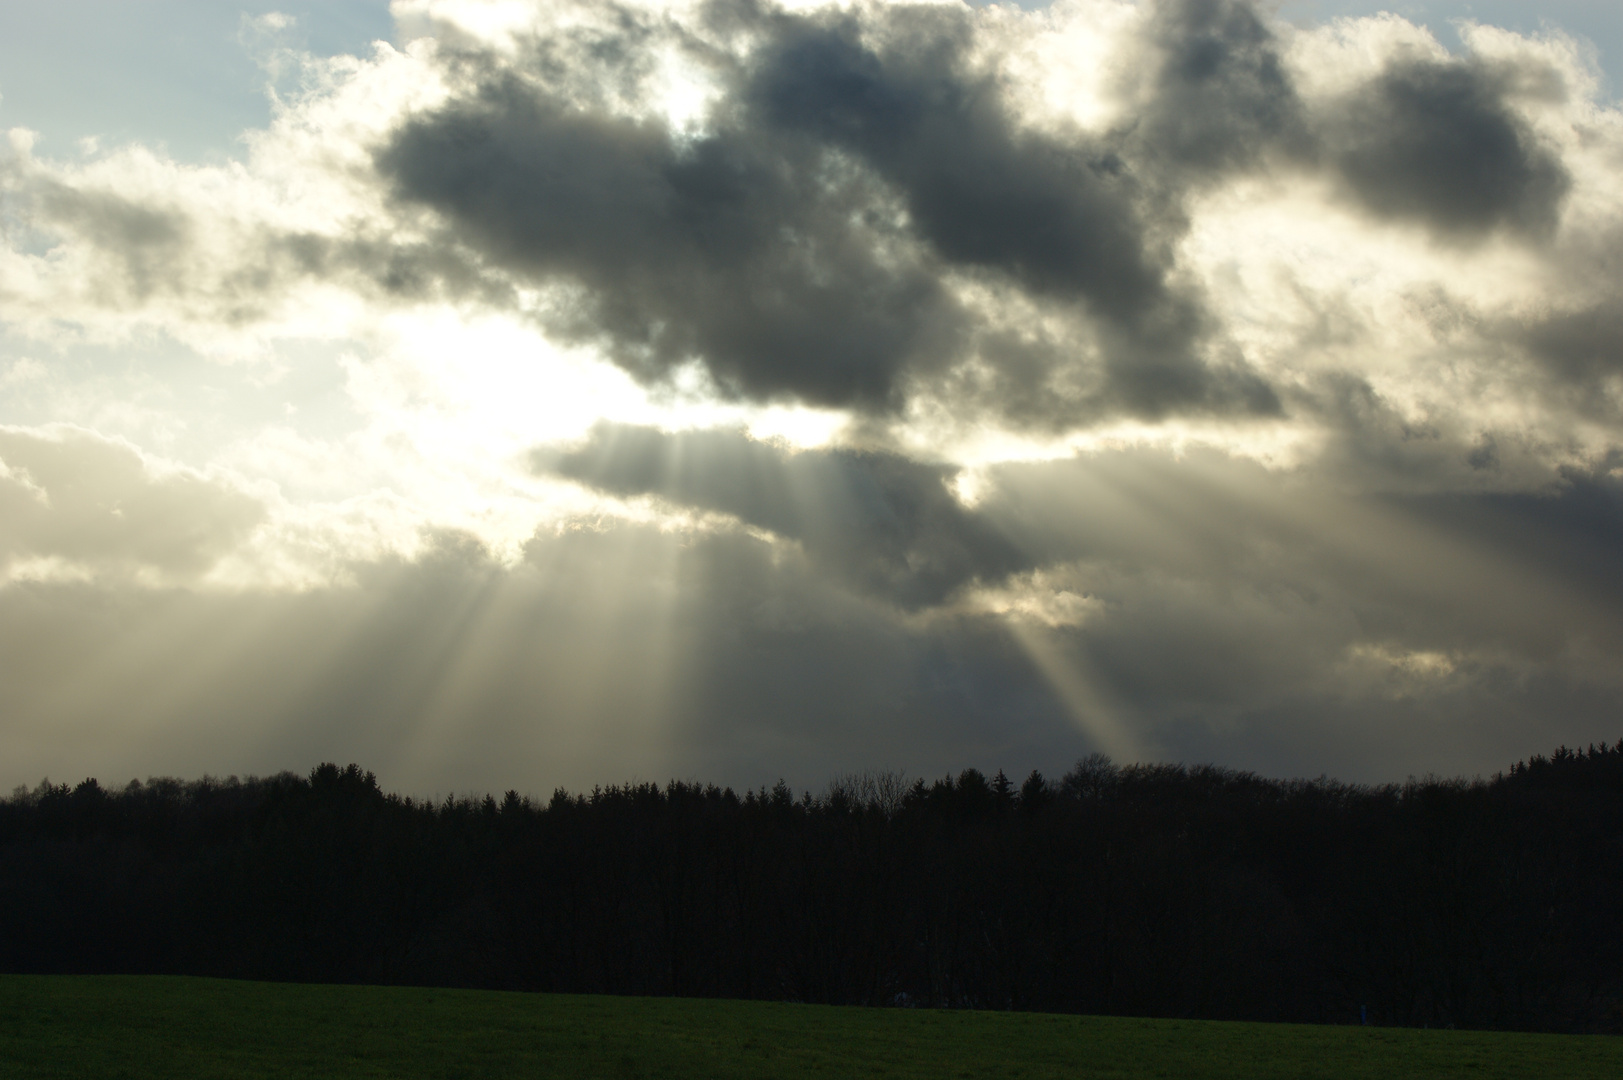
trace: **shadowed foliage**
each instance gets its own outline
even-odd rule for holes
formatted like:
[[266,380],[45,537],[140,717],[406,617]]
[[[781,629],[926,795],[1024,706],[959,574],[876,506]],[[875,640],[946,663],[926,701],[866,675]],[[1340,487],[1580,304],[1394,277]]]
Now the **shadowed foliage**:
[[1617,1031],[1623,998],[1616,927],[1623,866],[1623,743],[1523,763],[1488,783],[1430,779],[1374,789],[1320,781],[1279,782],[1211,767],[1119,766],[1094,755],[1056,782],[975,772],[904,786],[896,776],[842,777],[820,798],[778,787],[742,793],[681,781],[556,794],[543,806],[516,794],[431,804],[386,794],[355,765],[258,780],[133,783],[122,791],[45,784],[0,805],[0,969],[25,972],[189,973],[278,980],[405,983],[559,991],[1351,1023],[1361,1011],[1380,1024]]

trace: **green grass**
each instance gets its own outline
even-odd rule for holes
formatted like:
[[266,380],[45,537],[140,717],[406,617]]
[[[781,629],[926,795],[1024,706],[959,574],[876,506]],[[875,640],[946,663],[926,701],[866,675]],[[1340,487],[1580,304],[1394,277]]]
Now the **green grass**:
[[981,1077],[1236,1078],[1623,1077],[1623,1038],[1125,1019],[1029,1014],[860,1009],[749,1002],[546,995],[409,988],[269,984],[185,978],[0,976],[0,1077],[170,1078],[175,1077],[401,1077],[718,1078]]

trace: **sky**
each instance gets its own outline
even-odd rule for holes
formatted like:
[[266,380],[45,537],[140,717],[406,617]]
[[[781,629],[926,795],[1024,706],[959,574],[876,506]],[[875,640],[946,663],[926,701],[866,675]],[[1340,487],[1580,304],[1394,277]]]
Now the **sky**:
[[1532,754],[1623,735],[1623,116],[1615,91],[1623,28],[1598,2],[1362,5],[1335,0],[1064,0],[1045,6],[708,0],[336,0],[320,4],[75,1],[0,11],[0,784],[305,771],[317,761],[360,762],[396,791],[529,791],[676,778],[817,788],[842,772],[1062,771],[1087,753],[1381,784],[1420,774],[1488,775]]

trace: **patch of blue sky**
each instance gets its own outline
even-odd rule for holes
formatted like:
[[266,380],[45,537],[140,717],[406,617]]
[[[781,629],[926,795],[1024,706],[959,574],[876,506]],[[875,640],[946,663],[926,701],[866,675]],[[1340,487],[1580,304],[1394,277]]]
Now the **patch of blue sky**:
[[386,0],[237,0],[56,0],[48,4],[12,3],[0,5],[0,128],[27,127],[40,133],[40,153],[62,157],[83,139],[95,139],[104,147],[141,141],[181,161],[216,161],[241,154],[240,133],[267,125],[271,111],[261,59],[269,45],[253,22],[273,12],[291,16],[291,24],[277,33],[282,44],[321,56],[368,53],[374,40],[389,40],[393,27]]

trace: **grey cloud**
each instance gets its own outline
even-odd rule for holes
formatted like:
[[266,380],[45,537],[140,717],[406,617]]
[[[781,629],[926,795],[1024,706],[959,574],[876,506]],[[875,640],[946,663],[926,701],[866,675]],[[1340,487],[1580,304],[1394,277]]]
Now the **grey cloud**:
[[1346,483],[1377,491],[1449,488],[1460,486],[1468,469],[1480,472],[1501,464],[1496,446],[1490,455],[1473,432],[1459,432],[1431,420],[1407,418],[1363,377],[1343,371],[1319,379],[1313,399],[1303,405],[1316,411],[1327,439],[1318,467]]
[[650,428],[600,424],[586,445],[563,453],[537,451],[535,467],[619,496],[654,495],[682,506],[725,513],[799,543],[815,565],[863,591],[911,608],[940,603],[969,582],[997,580],[1031,565],[989,521],[962,506],[945,486],[958,470],[915,462],[892,454],[840,450],[792,452],[727,430],[666,434]]
[[997,469],[994,490],[978,507],[1046,566],[1041,584],[1087,598],[1078,624],[1049,631],[1052,646],[1067,659],[1103,710],[1151,757],[1235,761],[1276,773],[1300,772],[1320,760],[1332,774],[1493,771],[1520,740],[1569,730],[1592,739],[1615,722],[1613,659],[1623,642],[1615,575],[1597,555],[1615,541],[1617,505],[1575,488],[1536,496],[1356,497],[1327,488],[1321,476],[1276,474],[1249,463],[1197,452],[1176,463],[1166,454],[1131,453]]
[[70,431],[42,433],[0,427],[0,566],[22,559],[59,559],[90,570],[122,574],[147,568],[171,577],[187,578],[206,571],[264,518],[264,508],[258,501],[230,487],[189,474],[154,475],[131,448],[85,433]]
[[1146,56],[1157,61],[1151,91],[1133,122],[1138,154],[1161,163],[1162,182],[1198,182],[1215,174],[1264,167],[1271,160],[1325,166],[1341,179],[1355,200],[1379,216],[1419,224],[1446,238],[1467,239],[1500,229],[1540,238],[1552,230],[1571,181],[1561,161],[1514,112],[1511,101],[1530,87],[1548,96],[1553,72],[1473,59],[1395,58],[1376,76],[1341,99],[1313,110],[1300,98],[1280,58],[1276,40],[1253,4],[1240,0],[1166,0],[1156,6]]
[[473,544],[447,536],[424,560],[359,566],[353,586],[297,593],[222,593],[32,584],[0,589],[0,643],[11,663],[0,687],[0,753],[9,785],[77,770],[106,778],[166,772],[259,772],[330,759],[361,761],[406,791],[590,789],[593,784],[688,776],[743,786],[776,781],[819,787],[834,773],[877,763],[929,774],[964,768],[966,756],[1014,771],[1040,763],[1049,772],[1087,751],[1089,745],[1031,678],[1029,666],[993,626],[967,625],[922,632],[828,584],[805,563],[745,534],[686,537],[646,528],[622,527],[537,537],[519,567],[498,568]]
[[842,769],[882,767],[929,775],[962,769],[966,760],[1015,773],[1058,761],[1068,762],[1092,745],[1034,671],[1031,661],[998,621],[979,618],[897,619],[835,587],[815,567],[780,557],[759,542],[735,534],[710,538],[693,548],[689,566],[707,583],[682,624],[709,635],[709,647],[695,652],[689,695],[684,702],[691,742],[727,774],[767,772],[764,761],[820,784]]
[[971,42],[968,12],[931,7],[888,10],[882,48],[864,44],[864,26],[853,18],[777,19],[775,40],[756,61],[741,96],[771,129],[797,132],[857,154],[904,196],[914,227],[947,263],[1003,273],[1035,294],[1080,301],[1102,325],[1108,383],[1099,402],[1077,403],[1074,420],[1101,411],[1154,415],[1170,411],[1276,412],[1279,402],[1264,382],[1239,364],[1208,366],[1199,347],[1212,327],[1196,296],[1167,283],[1171,243],[1185,226],[1177,210],[1152,197],[1115,140],[1074,133],[1066,140],[1019,129],[1006,108],[1005,89],[995,76],[974,73],[966,56]]
[[[85,282],[114,307],[178,297],[191,314],[238,324],[269,316],[294,282],[329,279],[391,302],[466,300],[512,308],[521,284],[557,284],[543,317],[552,331],[599,344],[636,377],[653,383],[698,360],[727,392],[755,399],[796,399],[888,415],[922,395],[1022,425],[1075,429],[1120,415],[1280,415],[1281,396],[1224,334],[1224,318],[1176,266],[1192,194],[1244,171],[1327,169],[1367,212],[1460,241],[1500,230],[1538,239],[1555,224],[1571,181],[1561,160],[1517,114],[1517,104],[1550,78],[1509,61],[1400,59],[1337,100],[1303,103],[1265,18],[1246,0],[1161,0],[1129,49],[1128,114],[1114,131],[1031,129],[1019,123],[1009,81],[966,8],[894,5],[794,14],[766,4],[717,1],[692,22],[606,7],[583,28],[525,42],[514,57],[447,39],[439,59],[456,91],[444,106],[413,114],[374,148],[374,164],[409,232],[436,216],[445,227],[422,241],[375,233],[329,236],[191,219],[185,207],[150,206],[17,165],[7,178],[42,221],[105,254]],[[712,72],[722,93],[698,138],[634,113],[660,51],[673,49]],[[970,279],[1045,313],[1041,329],[958,301],[948,283]],[[195,234],[205,225],[239,230],[241,258],[225,268],[208,264]]]
[[948,261],[1003,270],[1035,289],[1092,300],[1112,318],[1128,323],[1145,317],[1166,298],[1161,259],[1149,251],[1135,201],[1136,181],[1110,147],[1015,133],[996,81],[965,71],[969,31],[966,12],[924,8],[893,13],[889,47],[879,53],[861,42],[863,27],[855,20],[781,19],[774,42],[757,64],[742,95],[771,128],[800,132],[859,154],[902,191],[919,230]]
[[[296,593],[218,593],[25,583],[0,590],[0,641],[14,673],[0,684],[0,756],[15,783],[72,772],[119,777],[157,772],[270,772],[324,759],[359,760],[404,790],[530,790],[688,775],[724,783],[818,786],[837,771],[882,765],[930,775],[967,766],[1052,772],[1097,746],[999,616],[902,613],[831,586],[828,565],[738,531],[692,534],[612,524],[536,536],[517,567],[497,566],[476,542],[446,533],[421,560],[356,566],[353,585]],[[1413,771],[1491,771],[1545,743],[1616,739],[1616,606],[1575,598],[1572,582],[1550,582],[1521,562],[1507,530],[1523,506],[1375,506],[1308,489],[1245,462],[1127,454],[1004,469],[984,511],[1056,559],[1049,582],[1088,595],[1093,606],[1079,625],[1046,631],[1055,654],[1082,674],[1151,756],[1360,780],[1396,780]],[[1586,528],[1556,520],[1591,497],[1554,494],[1540,536],[1575,536]],[[1613,542],[1616,495],[1590,539]],[[1409,658],[1414,651],[1437,657],[1432,671]]]
[[[1489,484],[1474,495],[1436,481],[1439,470],[1470,471],[1467,448],[1423,432],[1422,461],[1337,465],[1343,472],[1380,471],[1391,494],[1361,496],[1214,452],[1122,452],[991,468],[975,508],[962,507],[944,486],[952,471],[888,455],[835,451],[790,452],[728,431],[665,435],[650,429],[604,425],[583,448],[535,453],[535,467],[620,496],[653,495],[684,507],[723,513],[800,543],[812,568],[854,591],[910,609],[948,610],[968,584],[1019,590],[1034,569],[1103,605],[1110,629],[1095,645],[1097,663],[1118,673],[1125,697],[1147,702],[1173,696],[1189,707],[1271,695],[1333,662],[1358,641],[1399,642],[1404,649],[1550,659],[1572,635],[1623,648],[1623,630],[1610,599],[1623,600],[1603,557],[1623,503],[1604,470],[1531,495],[1499,494]],[[1407,472],[1419,472],[1422,481],[1393,484]],[[1253,630],[1223,630],[1253,617]]]
[[[449,218],[454,241],[527,278],[578,286],[579,306],[555,315],[555,324],[606,341],[619,363],[650,381],[688,360],[701,359],[725,388],[756,398],[788,397],[882,411],[895,407],[910,378],[929,381],[970,358],[997,366],[1001,352],[978,349],[982,328],[941,288],[943,270],[996,275],[1040,300],[1078,305],[1098,325],[1104,380],[1086,399],[1066,403],[1073,424],[1107,413],[1278,412],[1278,399],[1234,351],[1211,358],[1213,322],[1192,290],[1170,285],[1171,246],[1186,224],[1164,194],[1149,193],[1112,138],[1056,137],[1017,129],[997,76],[975,72],[969,60],[969,13],[925,5],[801,16],[739,4],[712,8],[716,24],[746,29],[762,42],[744,61],[718,61],[727,91],[705,136],[683,142],[658,121],[620,116],[568,81],[568,51],[554,42],[514,68],[496,57],[461,56],[478,89],[405,124],[377,152],[376,163],[403,204],[431,206]],[[1044,364],[1047,371],[1095,362],[1092,350],[1069,341]],[[602,65],[602,42],[577,64],[595,74]],[[615,43],[634,55],[647,28]],[[635,59],[614,53],[633,72]]]
[[114,306],[145,301],[156,294],[171,293],[183,288],[190,276],[187,256],[191,243],[191,221],[176,209],[145,206],[112,192],[76,189],[61,183],[43,182],[31,194],[41,221],[52,227],[93,238],[98,248],[118,259],[118,271],[96,283],[112,291],[101,298]]
[[[1372,716],[1394,703],[1462,722],[1451,701],[1481,701],[1495,688],[1533,701],[1540,692],[1594,697],[1611,677],[1604,658],[1623,646],[1622,591],[1606,555],[1623,535],[1623,497],[1605,476],[1579,477],[1539,495],[1425,493],[1362,497],[1216,453],[1122,452],[994,468],[973,512],[944,502],[939,471],[887,459],[824,453],[793,455],[725,433],[666,436],[640,429],[602,430],[587,449],[550,460],[549,469],[620,494],[655,494],[684,505],[723,512],[801,541],[811,569],[861,593],[934,609],[934,620],[956,624],[953,587],[971,582],[1041,599],[1059,588],[1083,600],[1079,621],[1047,631],[1145,748],[1196,719],[1220,727],[1297,706],[1305,726],[1324,702],[1360,700]],[[774,601],[757,608],[773,624],[796,621]],[[816,675],[783,669],[775,675],[791,682]]]
[[1188,225],[1175,201],[1191,171],[1255,164],[1258,154],[1298,125],[1298,104],[1269,32],[1247,3],[1169,0],[1156,6],[1144,59],[1155,71],[1147,94],[1124,131],[1045,133],[1023,128],[1010,112],[1009,87],[997,70],[977,70],[972,16],[968,10],[937,6],[895,7],[864,18],[843,14],[773,19],[771,43],[754,56],[739,96],[768,129],[799,133],[859,155],[902,194],[919,233],[951,264],[996,269],[1037,293],[1087,301],[1101,319],[1151,340],[1159,333],[1191,338],[1200,330],[1198,304],[1167,284],[1172,246]]
[[1559,158],[1543,145],[1507,104],[1511,84],[1504,74],[1472,60],[1413,60],[1393,60],[1380,76],[1348,97],[1324,121],[1325,154],[1357,200],[1379,216],[1421,224],[1444,236],[1469,239],[1499,228],[1539,238],[1553,229],[1571,180]]
[[[1324,475],[1278,472],[1212,452],[1192,452],[1177,461],[1169,453],[1144,451],[1091,456],[1063,462],[1001,466],[991,476],[992,489],[977,507],[1039,565],[1072,569],[1076,588],[1090,591],[1130,623],[1135,594],[1151,586],[1165,597],[1183,594],[1212,597],[1211,627],[1222,626],[1221,603],[1280,609],[1279,626],[1332,627],[1337,650],[1359,640],[1397,640],[1410,648],[1547,658],[1560,651],[1559,642],[1581,639],[1623,648],[1623,618],[1593,552],[1607,550],[1620,521],[1618,486],[1604,474],[1569,475],[1564,483],[1537,494],[1463,493],[1449,490],[1375,496],[1351,494],[1324,483]],[[1183,633],[1170,623],[1148,634],[1135,653],[1146,671],[1165,667],[1150,638]],[[1294,645],[1241,646],[1253,666]],[[1257,677],[1255,686],[1279,685],[1280,679]]]
[[805,148],[779,146],[770,138],[727,132],[682,147],[662,125],[571,108],[508,78],[496,77],[477,96],[403,127],[377,158],[403,197],[430,204],[451,216],[461,236],[498,263],[544,279],[563,278],[589,290],[578,332],[605,334],[619,362],[649,379],[697,356],[725,387],[757,397],[796,396],[821,403],[889,405],[899,371],[942,350],[957,315],[931,274],[909,261],[889,267],[877,247],[894,238],[864,177],[841,172]]
[[1299,154],[1305,150],[1308,136],[1303,106],[1280,57],[1276,38],[1251,3],[1240,0],[1165,0],[1155,6],[1145,60],[1152,73],[1147,96],[1133,122],[1135,147],[1166,170],[1188,170],[1197,180],[1232,171],[1256,169],[1281,150]]
[[[106,186],[69,184],[36,167],[25,169],[12,165],[3,175],[13,224],[43,250],[67,242],[91,253],[73,284],[93,305],[112,311],[133,311],[159,300],[179,301],[191,316],[237,326],[269,317],[294,286],[311,281],[338,281],[375,299],[387,301],[476,300],[497,305],[512,304],[513,285],[486,272],[462,248],[358,231],[329,235],[209,219],[183,204],[136,199]],[[220,240],[229,240],[230,252],[221,252]]]
[[511,283],[485,271],[468,253],[454,245],[355,233],[334,237],[305,232],[278,232],[263,230],[252,239],[262,257],[225,278],[220,292],[228,301],[238,299],[251,304],[257,298],[276,295],[285,285],[303,279],[342,280],[381,299],[407,302],[476,300],[496,306],[510,306],[515,298]]
[[1623,612],[1623,567],[1615,556],[1623,547],[1623,477],[1616,471],[1623,462],[1623,455],[1615,452],[1589,468],[1567,467],[1544,490],[1471,494],[1447,492],[1404,500],[1404,505],[1418,516],[1479,543],[1488,542],[1524,566],[1537,567],[1572,590]]
[[1623,371],[1623,305],[1607,303],[1580,310],[1556,313],[1510,330],[1513,336],[1520,337],[1530,351],[1560,381],[1592,391],[1599,389],[1605,381]]

